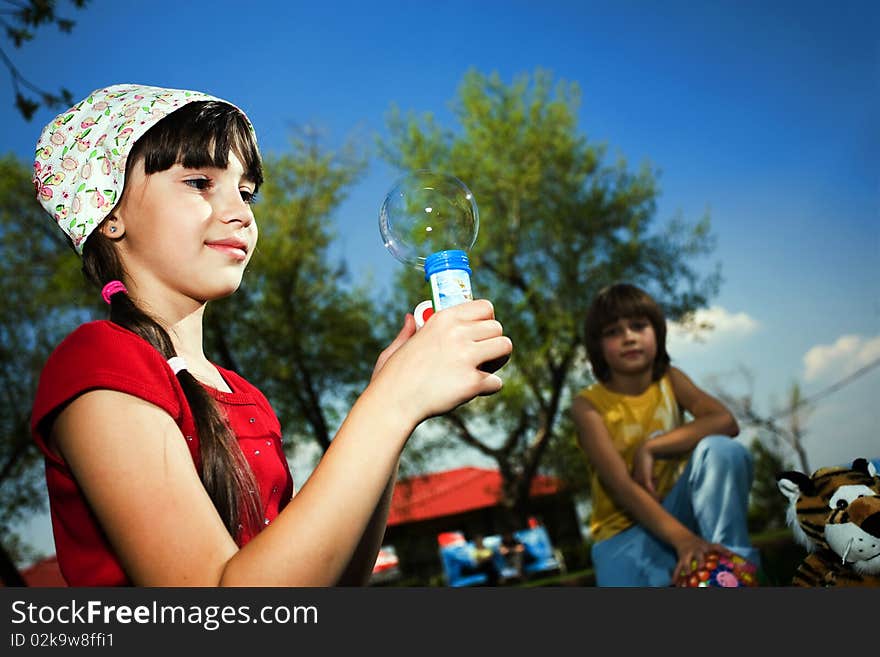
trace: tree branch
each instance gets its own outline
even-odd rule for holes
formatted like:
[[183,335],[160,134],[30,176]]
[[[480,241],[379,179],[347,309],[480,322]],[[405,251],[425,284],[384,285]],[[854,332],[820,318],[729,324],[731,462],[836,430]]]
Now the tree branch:
[[500,453],[498,449],[491,448],[473,435],[461,417],[457,412],[453,411],[442,416],[454,429],[464,443],[486,455],[498,459]]

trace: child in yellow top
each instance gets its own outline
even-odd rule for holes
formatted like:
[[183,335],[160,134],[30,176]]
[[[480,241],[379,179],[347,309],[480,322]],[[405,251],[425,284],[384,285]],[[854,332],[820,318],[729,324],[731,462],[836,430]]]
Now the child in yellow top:
[[[579,393],[571,407],[579,442],[592,467],[592,556],[598,586],[662,586],[671,584],[675,575],[711,550],[732,551],[757,564],[759,554],[750,544],[746,519],[752,468],[750,453],[733,439],[739,432],[735,419],[722,403],[698,387],[680,370],[671,366],[665,344],[666,324],[661,308],[645,291],[626,283],[603,288],[591,305],[585,327],[587,350],[597,382]],[[693,419],[684,423],[681,412],[686,411]]]

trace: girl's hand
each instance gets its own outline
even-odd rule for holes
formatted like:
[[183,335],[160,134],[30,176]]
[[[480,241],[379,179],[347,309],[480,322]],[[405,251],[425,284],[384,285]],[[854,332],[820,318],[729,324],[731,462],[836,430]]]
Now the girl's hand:
[[678,561],[672,573],[672,583],[679,576],[685,576],[693,572],[693,562],[695,561],[698,566],[704,562],[709,552],[714,551],[722,555],[732,556],[732,554],[727,548],[720,544],[708,542],[696,535],[690,534],[689,536],[674,546],[678,556]]
[[633,480],[640,485],[658,501],[660,499],[656,489],[653,475],[654,457],[646,442],[640,445],[636,450],[633,457],[632,474]]
[[477,396],[493,394],[502,388],[502,381],[496,374],[479,369],[482,364],[495,360],[504,360],[512,352],[512,342],[503,333],[502,325],[494,319],[494,308],[488,300],[474,300],[435,313],[415,335],[414,321],[408,316],[401,332],[380,357],[375,369],[373,384],[380,387],[389,409],[411,414],[414,425],[430,417],[445,413]]

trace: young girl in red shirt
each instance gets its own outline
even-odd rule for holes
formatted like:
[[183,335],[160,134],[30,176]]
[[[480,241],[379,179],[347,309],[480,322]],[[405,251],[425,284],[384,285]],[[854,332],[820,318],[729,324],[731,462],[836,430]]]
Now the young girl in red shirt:
[[32,414],[33,437],[44,453],[58,563],[69,584],[77,586],[146,585],[171,586],[321,586],[367,582],[382,539],[399,457],[412,431],[423,420],[500,389],[500,377],[479,368],[481,363],[509,355],[512,347],[487,300],[472,301],[440,312],[417,333],[412,315],[406,315],[400,333],[378,357],[371,382],[357,400],[316,469],[296,496],[282,448],[281,427],[267,399],[241,376],[213,364],[203,352],[203,314],[207,302],[234,293],[258,241],[252,202],[264,178],[253,128],[244,113],[230,103],[199,92],[125,84],[98,89],[46,126],[37,145],[34,179],[39,199],[82,257],[84,275],[99,288],[110,309],[109,320],[88,323],[75,330],[50,356],[41,377]]

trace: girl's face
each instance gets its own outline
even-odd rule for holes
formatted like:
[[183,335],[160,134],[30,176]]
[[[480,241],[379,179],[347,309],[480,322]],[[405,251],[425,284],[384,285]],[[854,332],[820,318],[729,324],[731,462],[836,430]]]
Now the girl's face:
[[234,153],[230,153],[227,169],[209,167],[188,169],[178,164],[167,170],[146,175],[141,161],[128,171],[124,196],[113,213],[125,237],[120,244],[123,263],[140,296],[175,292],[201,302],[227,296],[238,288],[245,268],[251,257],[257,241],[257,229],[251,205],[256,185],[245,177],[243,165]]
[[601,336],[601,343],[604,357],[613,374],[630,375],[643,373],[652,370],[657,351],[656,338],[653,326],[646,317],[635,317],[633,318],[622,318],[606,326],[603,330]]

